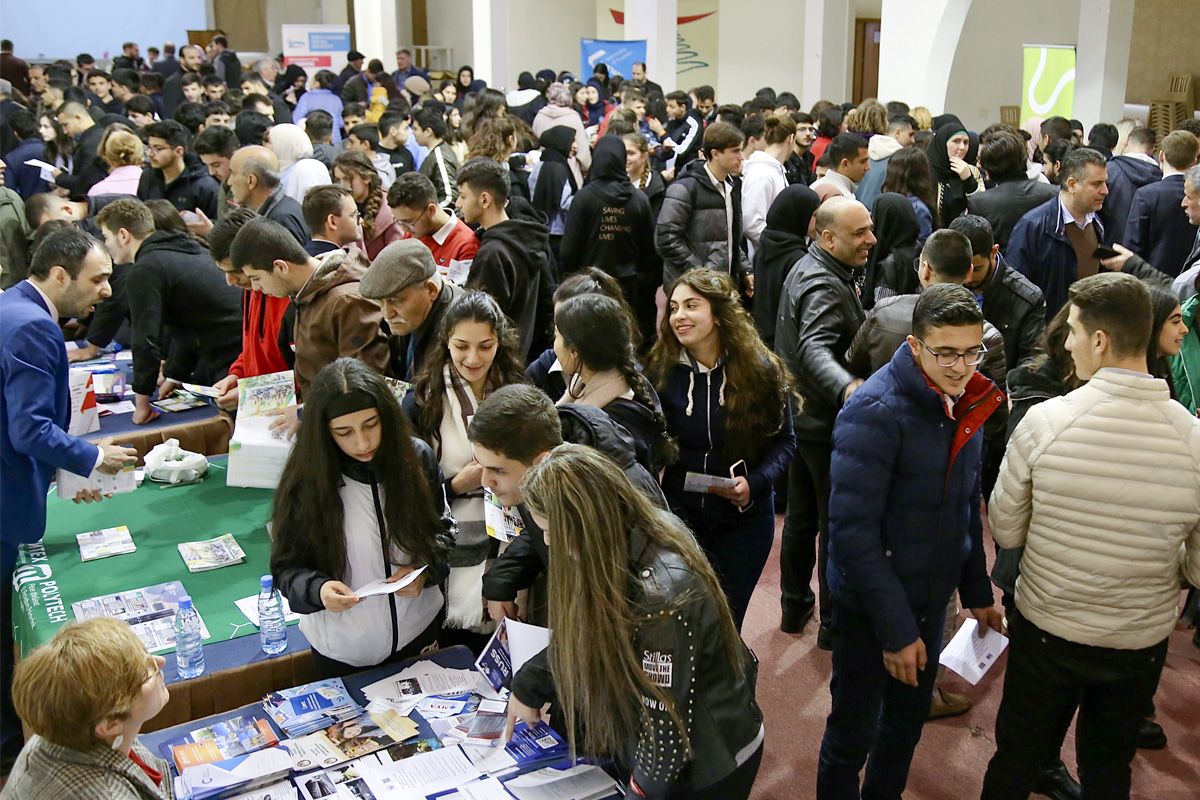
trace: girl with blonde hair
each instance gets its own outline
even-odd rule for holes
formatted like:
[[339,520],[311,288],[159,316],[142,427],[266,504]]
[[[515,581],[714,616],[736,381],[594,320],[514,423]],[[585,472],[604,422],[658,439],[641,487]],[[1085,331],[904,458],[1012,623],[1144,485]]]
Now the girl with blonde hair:
[[521,493],[549,548],[549,623],[554,632],[548,648],[524,665],[512,680],[508,736],[517,720],[535,723],[545,702],[554,701],[552,720],[564,730],[573,753],[611,757],[635,797],[741,800],[748,797],[761,760],[763,736],[762,715],[754,699],[756,661],[739,637],[713,568],[679,519],[653,506],[612,459],[587,446],[563,443],[548,453],[521,478]]
[[125,125],[115,123],[108,126],[98,146],[98,154],[109,170],[108,176],[88,189],[88,196],[95,196],[105,194],[121,194],[135,196],[141,179],[145,154],[144,146],[140,138]]

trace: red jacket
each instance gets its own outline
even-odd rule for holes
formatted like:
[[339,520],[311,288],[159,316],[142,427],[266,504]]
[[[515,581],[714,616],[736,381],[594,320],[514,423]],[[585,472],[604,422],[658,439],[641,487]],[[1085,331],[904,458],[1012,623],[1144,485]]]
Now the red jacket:
[[[284,371],[291,369],[281,352],[279,343],[282,320],[290,302],[288,298],[279,298],[268,296],[258,291],[246,291],[243,304],[242,351],[230,368],[229,374],[244,378]],[[286,340],[291,341],[291,331]]]

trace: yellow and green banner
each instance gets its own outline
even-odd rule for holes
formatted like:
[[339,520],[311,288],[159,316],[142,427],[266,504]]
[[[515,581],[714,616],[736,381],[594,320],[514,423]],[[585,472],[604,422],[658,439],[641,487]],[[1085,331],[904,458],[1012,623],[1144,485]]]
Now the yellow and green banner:
[[1042,45],[1023,45],[1023,87],[1020,118],[1022,124],[1033,116],[1045,118],[1056,116],[1072,118],[1076,68],[1076,51],[1074,46]]

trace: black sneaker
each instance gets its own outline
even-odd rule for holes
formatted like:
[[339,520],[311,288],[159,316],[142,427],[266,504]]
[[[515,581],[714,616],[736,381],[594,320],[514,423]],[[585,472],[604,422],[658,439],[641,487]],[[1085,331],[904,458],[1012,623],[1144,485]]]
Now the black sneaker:
[[786,610],[783,611],[780,629],[783,632],[789,634],[801,634],[814,613],[813,607],[809,606],[796,613],[792,613]]
[[819,629],[817,639],[817,644],[818,648],[827,651],[833,650],[833,636],[832,629],[826,624],[822,624]]
[[1033,793],[1047,797],[1053,800],[1082,800],[1081,786],[1069,773],[1060,760],[1056,766],[1041,770],[1034,785]]
[[1147,719],[1143,719],[1140,723],[1138,737],[1138,749],[1155,750],[1160,750],[1166,748],[1167,744],[1167,738],[1161,725]]

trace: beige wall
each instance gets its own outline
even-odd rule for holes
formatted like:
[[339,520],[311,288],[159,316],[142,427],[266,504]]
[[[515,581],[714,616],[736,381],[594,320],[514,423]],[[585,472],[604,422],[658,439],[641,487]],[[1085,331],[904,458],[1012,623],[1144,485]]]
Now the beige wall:
[[1126,101],[1133,104],[1148,104],[1163,97],[1169,72],[1185,72],[1193,75],[1193,97],[1200,97],[1197,85],[1200,80],[1200,5],[1194,0],[1137,0],[1135,5]]

